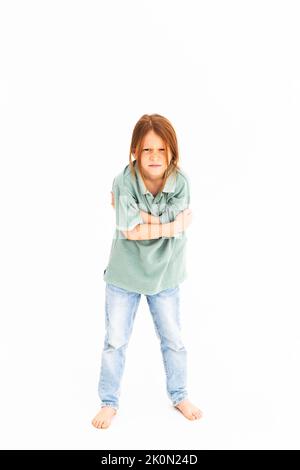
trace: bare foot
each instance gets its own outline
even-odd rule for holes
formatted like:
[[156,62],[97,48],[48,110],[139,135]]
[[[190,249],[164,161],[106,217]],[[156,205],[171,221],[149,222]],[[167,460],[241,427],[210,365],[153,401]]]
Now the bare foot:
[[108,428],[114,415],[115,415],[117,410],[110,406],[103,406],[98,413],[94,418],[92,421],[93,426],[98,429],[103,428]]
[[200,419],[203,415],[202,411],[194,405],[187,399],[186,399],[174,406],[186,417],[186,418],[191,420]]

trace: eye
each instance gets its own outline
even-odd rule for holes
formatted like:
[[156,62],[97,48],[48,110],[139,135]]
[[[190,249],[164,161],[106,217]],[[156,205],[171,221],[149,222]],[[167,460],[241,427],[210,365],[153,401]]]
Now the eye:
[[166,149],[162,148],[160,150],[164,151]]
[[149,148],[145,148],[142,150],[147,151],[149,150]]

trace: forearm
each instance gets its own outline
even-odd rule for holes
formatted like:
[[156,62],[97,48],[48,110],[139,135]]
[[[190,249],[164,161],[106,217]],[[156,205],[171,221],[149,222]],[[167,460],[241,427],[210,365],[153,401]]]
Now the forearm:
[[126,237],[130,240],[143,240],[156,239],[162,237],[174,237],[178,232],[177,225],[173,222],[163,224],[160,223],[156,224],[151,224],[146,223],[137,225],[134,229],[126,233]]
[[144,211],[140,210],[140,213],[145,224],[164,224],[169,223],[174,221],[177,215],[185,209],[172,207],[170,208],[167,207],[160,216],[155,216]]

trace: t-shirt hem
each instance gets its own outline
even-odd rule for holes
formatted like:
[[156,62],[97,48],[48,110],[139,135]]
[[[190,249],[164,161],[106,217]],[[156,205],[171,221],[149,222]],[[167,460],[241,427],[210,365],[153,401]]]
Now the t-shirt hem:
[[109,280],[109,278],[106,278],[104,274],[103,279],[106,283],[110,283],[118,287],[128,290],[128,291],[137,293],[145,295],[154,295],[166,289],[171,289],[176,287],[187,279],[187,274],[184,276],[175,283],[163,287],[158,290],[157,290],[150,292],[146,292],[142,290],[138,289],[133,289],[129,286],[119,282],[114,282],[113,280]]

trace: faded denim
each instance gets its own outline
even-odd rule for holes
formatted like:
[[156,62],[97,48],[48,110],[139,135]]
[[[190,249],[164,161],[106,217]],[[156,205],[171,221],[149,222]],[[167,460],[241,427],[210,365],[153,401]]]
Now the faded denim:
[[[105,337],[101,360],[101,368],[98,389],[99,396],[101,401],[101,406],[110,406],[118,410],[122,376],[124,371],[126,351],[133,327],[135,316],[140,302],[141,294],[123,289],[112,284],[106,282],[105,295]],[[187,397],[186,385],[187,373],[187,352],[181,338],[181,333],[179,299],[179,286],[163,290],[156,294],[146,296],[147,301],[153,320],[156,333],[160,341],[160,346],[166,377],[166,387],[167,393],[173,405],[176,405]]]

